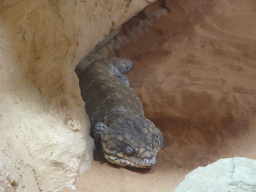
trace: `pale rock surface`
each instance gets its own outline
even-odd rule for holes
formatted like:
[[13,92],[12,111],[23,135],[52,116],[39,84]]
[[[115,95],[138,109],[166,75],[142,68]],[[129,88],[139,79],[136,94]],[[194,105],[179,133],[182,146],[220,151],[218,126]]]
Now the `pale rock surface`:
[[77,178],[90,164],[92,160],[93,141],[89,135],[89,122],[80,93],[77,76],[74,72],[75,66],[87,53],[107,35],[151,2],[142,0],[132,1],[119,0],[105,1],[59,1],[11,0],[0,2],[0,124],[0,191],[59,191],[64,187],[74,188],[74,184]]
[[222,191],[229,192],[256,192],[256,160],[249,159],[240,157],[236,157],[234,158],[221,159],[211,164],[210,164],[205,167],[200,167],[194,170],[186,176],[184,181],[175,189],[175,192],[206,192],[204,191],[211,192],[218,192]]

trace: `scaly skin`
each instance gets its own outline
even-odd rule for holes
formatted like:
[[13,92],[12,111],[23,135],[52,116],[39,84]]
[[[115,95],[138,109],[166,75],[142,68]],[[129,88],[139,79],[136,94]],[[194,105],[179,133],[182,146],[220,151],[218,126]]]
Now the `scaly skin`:
[[147,168],[152,166],[156,161],[156,155],[161,145],[163,145],[163,138],[161,132],[157,129],[153,123],[144,117],[143,108],[141,102],[129,86],[129,83],[125,75],[132,67],[132,63],[130,60],[117,58],[109,58],[105,59],[99,60],[91,64],[80,76],[80,86],[83,99],[86,103],[86,110],[91,122],[92,132],[97,146],[101,144],[104,155],[104,158],[110,162],[122,166],[128,166],[142,168]]

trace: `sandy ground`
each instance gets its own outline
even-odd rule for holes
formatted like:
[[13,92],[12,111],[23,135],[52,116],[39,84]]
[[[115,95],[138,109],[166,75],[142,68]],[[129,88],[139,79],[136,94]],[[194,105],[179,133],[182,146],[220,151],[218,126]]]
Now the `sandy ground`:
[[[209,1],[172,1],[166,2],[172,12],[158,22],[151,29],[135,42],[125,46],[118,52],[118,56],[129,58],[133,61],[135,66],[128,76],[132,87],[143,103],[146,117],[153,121],[162,132],[168,148],[160,150],[157,157],[157,164],[149,170],[141,169],[122,168],[111,165],[104,160],[100,151],[95,151],[95,160],[87,171],[82,174],[76,185],[76,191],[96,192],[107,191],[115,192],[144,191],[173,191],[190,171],[200,166],[205,166],[221,158],[228,158],[237,156],[256,159],[256,122],[255,118],[256,112],[256,2],[252,0],[220,0],[214,7]],[[64,192],[73,191],[65,188]]]

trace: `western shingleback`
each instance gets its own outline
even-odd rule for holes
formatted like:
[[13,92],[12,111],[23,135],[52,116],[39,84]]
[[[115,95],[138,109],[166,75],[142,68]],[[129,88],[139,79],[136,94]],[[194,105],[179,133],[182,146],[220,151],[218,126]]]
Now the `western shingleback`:
[[156,160],[156,156],[161,146],[164,145],[162,133],[155,126],[152,122],[144,117],[142,103],[130,87],[125,74],[132,68],[133,64],[129,59],[115,58],[113,57],[95,61],[80,75],[80,85],[82,97],[86,103],[85,107],[91,123],[91,130],[97,146],[102,146],[102,150],[104,154],[104,158],[108,161],[121,166],[127,166],[141,168],[148,168],[155,164]]

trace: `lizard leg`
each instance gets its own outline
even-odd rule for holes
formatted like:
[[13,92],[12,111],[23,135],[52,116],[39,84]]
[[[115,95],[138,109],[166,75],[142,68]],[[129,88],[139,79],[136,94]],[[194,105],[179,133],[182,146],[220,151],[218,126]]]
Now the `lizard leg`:
[[106,129],[108,128],[104,123],[100,122],[98,122],[92,130],[93,136],[95,140],[96,146],[100,145],[101,140],[101,136]]
[[124,75],[118,75],[120,76],[116,76],[123,81],[129,86],[130,86],[129,82],[126,76]]
[[129,82],[126,76],[125,75],[133,66],[133,65],[132,61],[128,60],[129,59],[117,58],[112,58],[111,61],[114,67],[115,67],[113,71],[113,74],[123,81],[124,82],[129,86],[130,86]]
[[164,141],[163,136],[160,130],[158,128],[158,136],[160,140],[160,146],[164,147],[165,148],[169,147],[164,143]]
[[118,73],[124,75],[129,71],[130,71],[133,66],[133,62],[130,60],[122,58],[111,58],[111,63],[112,61],[113,66],[115,66],[117,70],[115,70],[120,72]]

